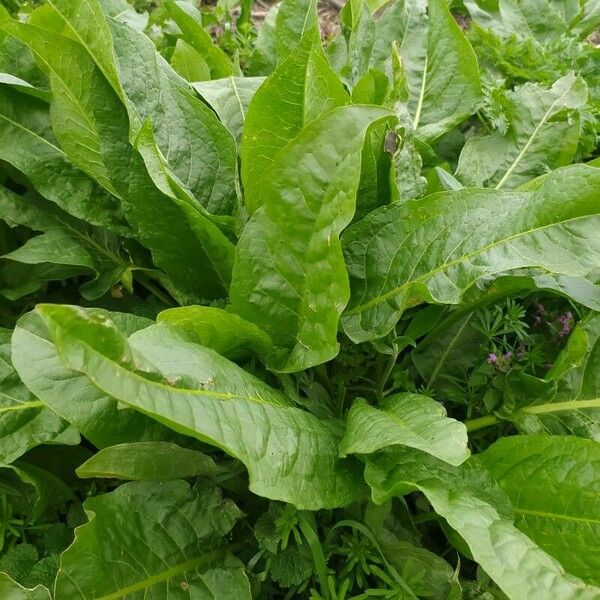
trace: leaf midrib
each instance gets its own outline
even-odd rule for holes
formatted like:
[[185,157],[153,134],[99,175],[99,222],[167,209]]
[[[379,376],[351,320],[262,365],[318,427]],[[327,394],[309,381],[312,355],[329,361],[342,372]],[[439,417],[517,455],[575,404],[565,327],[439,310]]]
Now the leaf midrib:
[[559,513],[554,513],[549,511],[545,511],[521,508],[517,506],[513,506],[514,512],[527,516],[535,516],[550,519],[586,523],[591,523],[600,525],[600,519],[597,519],[589,517],[580,517]]
[[571,85],[567,90],[553,102],[531,134],[526,143],[523,147],[498,183],[495,187],[497,190],[501,188],[511,175],[514,170],[522,160],[530,146],[542,127],[547,121],[558,102],[563,100],[571,90],[573,86]]
[[145,590],[158,584],[169,580],[178,575],[191,570],[205,563],[209,563],[222,557],[228,551],[227,547],[203,554],[200,556],[177,565],[159,573],[146,578],[107,595],[99,597],[96,600],[117,600],[138,591]]
[[345,313],[348,316],[359,314],[365,310],[399,294],[406,288],[417,282],[421,282],[426,280],[432,276],[462,262],[469,260],[474,257],[496,247],[499,247],[519,238],[553,227],[557,227],[583,219],[587,219],[599,216],[595,213],[578,216],[558,222],[548,224],[541,227],[533,228],[491,243],[468,254],[463,255],[432,270],[414,279],[408,281],[399,286],[364,303],[357,306]]

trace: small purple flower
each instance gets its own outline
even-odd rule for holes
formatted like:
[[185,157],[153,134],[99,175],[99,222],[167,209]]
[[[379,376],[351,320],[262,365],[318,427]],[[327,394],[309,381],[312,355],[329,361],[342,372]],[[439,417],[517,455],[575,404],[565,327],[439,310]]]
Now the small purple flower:
[[505,361],[509,361],[512,359],[513,353],[512,351],[507,351],[503,356],[503,357]]
[[558,316],[557,318],[558,324],[562,325],[562,329],[558,333],[558,335],[561,339],[567,336],[571,333],[573,322],[573,314],[569,311],[565,313]]
[[494,353],[489,353],[487,359],[488,364],[495,364],[498,362],[498,358],[496,354]]

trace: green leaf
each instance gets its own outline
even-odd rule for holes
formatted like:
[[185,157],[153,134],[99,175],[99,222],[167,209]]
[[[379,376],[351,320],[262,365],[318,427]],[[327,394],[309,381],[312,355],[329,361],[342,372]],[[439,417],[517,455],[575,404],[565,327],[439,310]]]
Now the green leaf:
[[307,41],[320,47],[320,30],[317,12],[317,0],[283,0],[276,16],[274,41],[278,64],[284,61],[294,53]]
[[424,395],[407,393],[402,393],[388,397],[377,407],[370,406],[367,402],[361,399],[354,402],[347,417],[346,432],[340,444],[340,454],[369,454],[393,445],[401,445],[421,450],[453,465],[459,465],[469,457],[470,453],[467,447],[467,434],[465,426],[461,423],[448,417],[444,408],[441,404]]
[[596,543],[600,534],[600,444],[570,436],[512,436],[498,440],[479,457],[483,464],[487,468],[511,501],[515,516],[515,525],[532,539],[543,549],[560,562],[565,569],[590,584],[600,585],[600,552]]
[[338,352],[337,333],[339,316],[348,301],[347,275],[338,238],[341,231],[352,219],[359,180],[362,147],[369,127],[391,116],[386,109],[363,106],[348,106],[333,110],[304,129],[285,150],[260,187],[263,207],[253,215],[246,227],[236,249],[236,259],[230,293],[231,310],[257,325],[270,336],[279,352],[273,361],[273,368],[282,371],[299,371],[332,359]]
[[198,93],[215,111],[221,121],[234,137],[238,145],[241,141],[250,102],[257,90],[264,81],[264,77],[227,77],[229,78],[210,81],[194,82],[193,87]]
[[[100,448],[131,441],[148,441],[169,439],[169,431],[150,419],[131,409],[119,407],[116,401],[94,386],[87,377],[72,372],[64,367],[59,358],[45,326],[38,315],[30,313],[20,319],[12,337],[12,359],[17,373],[29,390],[47,406],[50,415],[59,415],[63,419],[54,418],[62,427],[61,432],[66,427],[65,422],[72,423],[87,439]],[[122,313],[110,313],[95,308],[90,314],[100,317],[110,314],[112,319],[125,331],[131,333],[137,329],[149,326],[152,322],[144,318]],[[51,428],[41,424],[40,429],[44,432],[52,432]]]
[[310,123],[335,108],[349,103],[349,98],[336,74],[330,68],[321,50],[314,47],[301,47],[288,57],[257,90],[248,108],[240,152],[242,164],[241,172],[245,204],[250,215],[262,205],[261,184],[269,179],[280,155],[287,152],[286,147]]
[[136,227],[143,242],[151,249],[155,264],[164,269],[183,296],[183,300],[193,301],[224,296],[229,286],[234,259],[234,246],[221,230],[213,218],[202,205],[198,204],[189,191],[172,171],[156,143],[151,121],[146,121],[135,141],[135,148],[142,156],[134,159],[132,165],[130,193],[125,208],[128,218]]
[[559,79],[550,89],[539,84],[529,83],[507,93],[512,105],[508,132],[504,135],[498,131],[488,135],[476,135],[468,139],[460,155],[456,175],[459,180],[467,185],[483,187],[516,188],[531,179],[550,170],[571,163],[578,146],[580,128],[578,110],[585,105],[587,98],[587,87],[584,80],[571,74]]
[[234,314],[218,308],[202,306],[189,306],[170,309],[161,312],[157,318],[157,322],[163,322],[182,330],[191,336],[193,341],[233,360],[254,355],[260,358],[267,357],[272,350],[272,343],[268,336],[255,325]]
[[588,36],[597,28],[600,23],[600,3],[596,0],[588,0],[586,1],[580,2],[580,11],[574,16],[569,24],[569,28],[571,32],[582,37]]
[[223,567],[226,576],[230,568],[237,574],[239,600],[251,600],[250,587],[239,563],[232,557],[224,543],[227,535],[242,514],[232,500],[224,499],[216,488],[191,488],[183,481],[168,482],[134,482],[123,485],[113,492],[90,499],[84,504],[91,521],[76,530],[75,542],[63,553],[56,584],[57,598],[112,600],[125,597],[167,598],[180,599],[195,597],[203,598],[211,587],[211,568],[216,561]]
[[[27,292],[35,291],[46,280],[59,279],[92,273],[92,279],[81,285],[80,291],[86,299],[95,299],[101,296],[126,275],[132,265],[122,254],[120,239],[104,231],[72,217],[56,207],[35,196],[19,196],[0,186],[0,217],[10,223],[24,225],[38,231],[44,231],[43,235],[31,237],[20,247],[4,256],[5,259],[42,268],[47,267],[56,267],[42,272],[32,271],[27,282]],[[4,294],[16,294],[19,289],[3,289]]]
[[26,81],[9,73],[2,72],[0,75],[0,83],[8,86],[12,86],[15,90],[25,94],[29,95],[49,103],[52,95],[46,90],[35,87]]
[[381,503],[393,496],[406,494],[418,490],[424,494],[437,514],[445,519],[452,528],[462,536],[474,558],[509,598],[534,598],[542,600],[592,600],[598,597],[600,590],[565,572],[562,566],[513,525],[512,509],[507,497],[477,459],[473,457],[459,467],[452,467],[420,451],[404,449],[368,460],[365,477],[372,489],[374,501]]
[[136,442],[116,445],[105,448],[96,453],[76,470],[77,475],[82,478],[113,478],[129,480],[159,480],[163,481],[188,478],[196,476],[210,478],[227,471],[218,465],[209,456],[200,452],[183,448],[175,444],[167,442]]
[[25,588],[10,578],[8,574],[4,573],[0,573],[0,596],[5,600],[51,600],[51,595],[47,588],[41,585],[39,585],[32,589]]
[[92,224],[106,227],[117,232],[127,231],[126,224],[116,199],[104,191],[91,179],[73,165],[62,150],[58,146],[50,127],[50,117],[48,106],[42,101],[19,94],[0,85],[0,134],[5,142],[0,149],[0,158],[20,170],[40,193],[69,213]]
[[11,362],[10,341],[10,331],[0,328],[0,463],[8,465],[33,447],[43,444],[79,444],[79,433],[55,413],[43,405],[45,404],[33,396],[20,380]]
[[[98,181],[102,186],[115,195],[119,195],[111,179],[123,173],[122,164],[113,171],[113,167],[129,155],[121,146],[127,143],[126,134],[128,128],[126,115],[117,96],[84,48],[69,38],[35,26],[12,21],[2,21],[0,27],[29,46],[37,59],[49,73],[53,101],[50,108],[52,129],[61,147],[73,164]],[[105,144],[104,140],[111,140],[111,144]]]
[[211,350],[187,341],[174,330],[163,324],[141,330],[127,341],[112,322],[91,317],[79,308],[64,306],[40,305],[37,310],[49,327],[61,358],[72,371],[86,375],[94,386],[126,406],[140,411],[179,432],[216,446],[243,462],[248,469],[251,489],[255,494],[292,503],[300,509],[310,509],[341,506],[355,500],[361,488],[354,460],[337,460],[337,448],[341,434],[339,422],[320,419],[293,406],[285,396]]
[[227,77],[233,74],[233,68],[230,60],[223,50],[214,44],[210,36],[204,29],[200,21],[201,17],[191,4],[184,2],[176,2],[172,0],[166,0],[165,6],[170,16],[177,24],[183,33],[184,39],[202,58],[210,68],[210,78],[215,79]]
[[350,0],[345,5],[340,13],[340,26],[346,43],[344,64],[341,65],[340,74],[350,88],[354,88],[368,71],[371,60],[371,55],[376,35],[375,24],[371,12],[363,0]]
[[386,72],[390,70],[392,41],[397,43],[405,70],[409,94],[408,106],[413,128],[420,139],[430,142],[451,129],[473,113],[481,97],[481,88],[476,56],[444,0],[431,0],[427,1],[428,19],[425,15],[425,3],[414,0],[400,1],[391,4],[378,20],[371,60],[371,65]]
[[179,39],[176,44],[175,49],[171,58],[170,63],[174,70],[185,79],[190,82],[204,81],[210,79],[210,70],[206,62],[202,57],[195,49],[182,39]]
[[466,291],[483,278],[488,281],[510,270],[538,267],[553,274],[584,277],[597,267],[600,250],[599,239],[594,233],[599,225],[600,171],[591,167],[575,165],[551,173],[538,190],[531,192],[516,192],[484,190],[465,190],[438,193],[423,199],[396,203],[378,210],[346,231],[342,240],[351,282],[352,298],[343,320],[345,330],[355,342],[384,336],[392,328],[406,308],[424,302],[458,304]]
[[125,25],[111,21],[110,26],[120,80],[126,95],[133,129],[131,138],[135,138],[143,124],[150,118],[153,125],[157,144],[172,170],[201,205],[213,214],[231,215],[237,205],[237,167],[235,141],[213,112],[195,95],[187,82],[177,75],[156,50],[149,38]]
[[277,15],[281,4],[273,4],[269,9],[262,24],[258,29],[257,36],[251,53],[249,59],[249,63],[247,67],[247,74],[250,76],[265,76],[270,74],[275,70],[277,63],[277,57],[275,43],[275,31]]

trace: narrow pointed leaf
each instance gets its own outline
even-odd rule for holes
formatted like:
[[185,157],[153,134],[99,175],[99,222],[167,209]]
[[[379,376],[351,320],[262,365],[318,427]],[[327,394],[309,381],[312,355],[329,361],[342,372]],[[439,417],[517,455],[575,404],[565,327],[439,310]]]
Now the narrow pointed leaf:
[[226,77],[232,75],[233,69],[231,62],[226,53],[220,48],[214,44],[210,36],[204,29],[200,21],[201,17],[199,12],[193,9],[189,3],[167,0],[165,5],[169,14],[177,24],[183,33],[184,39],[205,61],[210,70],[210,79],[216,79]]
[[83,464],[77,468],[76,474],[82,478],[113,478],[129,480],[150,480],[163,481],[196,477],[213,477],[227,470],[218,466],[209,456],[200,452],[184,448],[169,442],[135,442],[111,446],[101,450],[95,454]]

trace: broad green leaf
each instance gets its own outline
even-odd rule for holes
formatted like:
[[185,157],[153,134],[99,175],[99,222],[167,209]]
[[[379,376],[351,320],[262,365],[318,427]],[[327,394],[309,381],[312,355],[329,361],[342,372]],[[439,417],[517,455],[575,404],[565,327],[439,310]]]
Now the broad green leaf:
[[163,322],[182,330],[189,334],[196,343],[209,348],[230,359],[236,359],[254,355],[260,358],[266,358],[272,350],[272,343],[268,336],[255,325],[234,314],[218,308],[202,306],[189,306],[170,309],[161,312],[157,318],[157,322]]
[[95,62],[118,95],[123,99],[123,92],[119,82],[111,40],[111,34],[103,10],[103,6],[99,0],[48,0],[61,22],[64,30],[56,32],[70,37],[86,49],[90,57]]
[[284,61],[295,52],[307,41],[320,47],[320,32],[316,0],[283,0],[276,16],[274,40],[278,64]]
[[51,596],[49,590],[43,586],[39,585],[32,589],[25,588],[10,578],[8,574],[4,573],[0,573],[0,596],[5,600],[51,600]]
[[594,233],[599,225],[600,172],[592,167],[576,165],[553,172],[535,192],[517,192],[482,190],[465,190],[438,193],[422,199],[397,203],[381,208],[347,230],[342,240],[351,282],[352,298],[343,320],[345,330],[354,341],[374,339],[389,332],[405,309],[425,301],[432,303],[458,304],[466,290],[484,278],[488,281],[510,270],[539,267],[552,274],[583,278],[597,267],[600,250],[600,238]]
[[[406,76],[409,94],[408,109],[416,135],[427,142],[436,139],[472,114],[481,98],[481,90],[477,60],[472,48],[443,0],[399,0],[388,7],[378,20],[375,35],[375,41],[371,55],[371,66],[387,72],[391,70],[391,46],[394,41],[398,46]],[[425,7],[429,10],[425,16]]]
[[69,213],[92,224],[103,226],[118,232],[126,231],[126,225],[116,199],[103,190],[91,179],[75,167],[59,147],[50,128],[50,115],[46,103],[15,92],[0,85],[0,134],[4,142],[0,150],[0,158],[20,170],[40,193]]
[[[170,167],[201,205],[214,214],[231,214],[237,202],[236,181],[236,158],[235,141],[211,110],[194,95],[187,82],[178,76],[157,52],[148,38],[126,26],[112,21],[110,25],[121,83],[129,102],[131,112],[135,113],[136,126],[140,127],[148,118],[152,120],[158,146],[168,161]],[[167,103],[162,98],[170,98]]]
[[83,267],[87,269],[93,269],[93,262],[90,256],[81,245],[74,240],[62,229],[53,229],[43,234],[32,237],[21,247],[2,257],[26,264],[37,264],[45,262]]
[[[122,147],[127,144],[126,137],[120,138],[128,131],[127,117],[117,96],[104,76],[83,47],[69,38],[35,26],[12,21],[0,22],[0,28],[26,43],[49,74],[53,98],[50,108],[52,128],[61,148],[67,155],[72,163],[92,177],[110,192],[118,196],[113,180],[124,174],[124,167],[118,163],[129,155]],[[111,144],[105,144],[102,140],[111,140]]]
[[473,20],[483,28],[492,29],[503,37],[514,36],[519,39],[534,38],[541,41],[547,38],[554,38],[566,33],[566,24],[569,20],[570,15],[565,12],[561,13],[559,7],[566,8],[567,2],[554,2],[550,0],[501,0],[492,4],[476,0],[465,0],[465,4]]
[[106,14],[129,25],[135,29],[141,31],[145,31],[149,20],[149,16],[147,12],[139,12],[126,0],[100,0],[102,7]]
[[176,44],[175,49],[171,57],[170,64],[176,72],[189,82],[205,81],[210,79],[210,70],[206,62],[196,50],[182,39],[179,39]]
[[164,269],[178,289],[184,292],[184,297],[196,301],[206,298],[216,298],[224,296],[229,286],[234,259],[234,246],[203,206],[197,203],[189,191],[170,169],[155,140],[151,122],[146,121],[135,141],[135,148],[139,151],[143,163],[137,158],[132,164],[131,185],[125,209],[130,222],[136,225],[142,239],[151,250],[156,264]]
[[[87,60],[93,60],[107,77],[115,93],[124,100],[132,127],[131,135],[127,125],[110,128],[111,122],[117,118],[101,105],[106,93],[101,91],[92,96],[92,106],[105,130],[105,138],[113,143],[107,150],[112,160],[109,166],[113,185],[126,193],[128,177],[127,168],[130,158],[129,138],[134,138],[148,117],[153,120],[158,145],[165,156],[169,157],[170,166],[203,206],[213,213],[231,214],[236,202],[236,165],[234,141],[210,110],[194,96],[185,80],[178,76],[157,52],[153,44],[146,36],[123,23],[104,18],[98,0],[79,0],[97,21],[97,27],[92,26],[75,11],[66,9],[60,14],[67,24],[68,33],[74,38],[82,41],[88,53]],[[119,148],[117,144],[125,144],[126,148]],[[52,35],[49,31],[44,37]]]
[[352,219],[359,180],[362,147],[369,127],[390,117],[388,110],[375,107],[351,106],[335,109],[306,127],[284,150],[260,188],[263,207],[253,215],[246,227],[236,249],[236,259],[230,293],[231,310],[260,327],[271,337],[278,351],[271,366],[279,371],[298,371],[332,359],[338,352],[337,333],[339,317],[348,300],[348,280],[339,241],[340,232]]
[[419,491],[425,495],[435,511],[463,538],[476,561],[510,599],[533,598],[541,600],[592,600],[598,597],[600,590],[567,573],[563,567],[514,525],[511,504],[490,475],[476,458],[472,458],[459,467],[452,467],[420,451],[404,449],[368,460],[365,477],[372,489],[374,501],[380,503],[394,496]]
[[89,317],[84,311],[75,307],[44,305],[37,309],[52,332],[52,337],[65,364],[73,371],[87,376],[96,389],[182,433],[218,447],[245,464],[249,472],[250,488],[257,495],[292,503],[302,510],[342,506],[356,499],[360,489],[360,480],[353,459],[341,460],[336,457],[342,427],[335,421],[323,420],[293,406],[285,396],[213,351],[188,341],[174,330],[163,324],[145,329],[132,336],[129,343],[112,322]]
[[336,74],[330,68],[321,50],[314,47],[301,47],[291,54],[257,90],[248,108],[240,152],[242,164],[241,172],[245,204],[250,215],[263,204],[262,182],[269,179],[280,154],[287,153],[286,146],[309,124],[332,109],[349,103],[349,98]]
[[428,0],[429,26],[427,36],[427,50],[422,72],[419,73],[420,89],[415,86],[410,72],[407,72],[410,96],[409,105],[413,119],[413,128],[418,136],[426,140],[434,139],[459,123],[472,113],[481,96],[478,67],[475,55],[464,35],[448,8],[444,0]]
[[32,395],[20,380],[11,362],[10,341],[10,331],[0,328],[0,463],[9,464],[33,447],[43,444],[78,444],[79,436],[76,430]]
[[[122,485],[114,492],[89,499],[84,505],[90,521],[76,530],[75,542],[63,553],[56,584],[56,597],[89,600],[143,597],[149,600],[197,598],[210,597],[211,579],[210,572],[215,562],[223,566],[225,576],[230,569],[237,574],[239,600],[251,600],[250,587],[239,562],[232,557],[226,545],[226,537],[242,514],[232,500],[224,499],[216,488],[191,488],[183,481],[167,482],[133,482]],[[189,592],[193,585],[194,593]]]
[[511,500],[515,516],[515,525],[532,539],[543,549],[559,561],[568,572],[591,584],[600,585],[600,550],[597,545],[600,533],[600,446],[595,442],[569,436],[511,436],[499,440],[480,455],[480,459]]
[[256,91],[264,81],[264,77],[231,77],[210,81],[194,82],[193,87],[198,93],[215,111],[221,121],[240,145],[245,124],[246,116],[250,102]]
[[[64,421],[71,423],[80,431],[82,435],[99,448],[132,441],[148,441],[169,439],[169,432],[154,421],[131,409],[119,407],[116,401],[95,387],[87,377],[74,373],[63,366],[43,322],[35,313],[30,313],[19,320],[12,337],[12,360],[18,375],[30,391],[50,409],[50,415],[59,415],[62,419],[55,418],[65,428]],[[152,322],[146,319],[123,313],[110,313],[121,329],[130,333],[137,329],[149,326]],[[91,315],[103,316],[108,314],[95,308]],[[50,426],[41,431],[50,432]],[[31,394],[25,398],[31,400]]]
[[203,59],[210,69],[210,75],[212,79],[216,79],[230,76],[233,72],[233,68],[230,60],[225,52],[220,48],[214,44],[210,36],[204,29],[200,21],[200,16],[199,12],[195,10],[191,4],[184,2],[176,2],[173,0],[167,0],[165,5],[169,14],[177,24],[183,33],[184,39]]
[[82,478],[113,478],[129,480],[170,480],[194,477],[211,477],[226,472],[225,468],[219,466],[207,455],[197,451],[184,448],[170,442],[137,442],[116,445],[105,448],[95,454],[77,469],[76,474]]
[[369,454],[390,446],[401,445],[421,450],[453,465],[459,465],[469,457],[470,453],[467,447],[467,434],[465,426],[461,423],[448,417],[444,408],[441,404],[424,395],[408,393],[403,393],[388,397],[377,407],[370,405],[362,399],[355,401],[348,414],[345,434],[340,444],[340,454]]
[[515,188],[549,170],[571,163],[577,149],[579,137],[579,126],[578,110],[585,105],[587,98],[587,87],[584,80],[570,74],[558,80],[550,90],[539,84],[529,83],[507,93],[513,107],[508,130],[505,135],[498,131],[488,135],[476,135],[468,139],[460,154],[456,176],[464,184],[478,187]]

